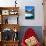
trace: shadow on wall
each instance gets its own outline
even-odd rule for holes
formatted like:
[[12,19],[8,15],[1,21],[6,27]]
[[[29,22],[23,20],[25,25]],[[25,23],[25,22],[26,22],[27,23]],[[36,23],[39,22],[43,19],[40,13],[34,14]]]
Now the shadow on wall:
[[24,35],[24,34],[28,28],[32,28],[37,34],[38,38],[41,43],[43,43],[43,36],[42,27],[40,26],[22,26],[20,30],[19,35],[20,43],[22,39]]

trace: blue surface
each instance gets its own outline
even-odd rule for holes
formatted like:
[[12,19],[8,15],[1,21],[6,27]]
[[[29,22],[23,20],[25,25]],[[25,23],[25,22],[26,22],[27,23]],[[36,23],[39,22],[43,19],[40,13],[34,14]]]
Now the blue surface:
[[25,10],[30,11],[32,11],[34,8],[34,6],[25,6]]

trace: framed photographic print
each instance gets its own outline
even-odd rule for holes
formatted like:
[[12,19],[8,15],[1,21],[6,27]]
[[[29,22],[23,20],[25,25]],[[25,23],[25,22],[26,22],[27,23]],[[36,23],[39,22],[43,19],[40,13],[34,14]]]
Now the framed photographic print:
[[25,19],[34,19],[35,15],[34,14],[34,6],[25,6]]
[[2,10],[2,15],[9,15],[9,10]]
[[18,12],[15,10],[10,10],[9,14],[12,15],[16,15]]

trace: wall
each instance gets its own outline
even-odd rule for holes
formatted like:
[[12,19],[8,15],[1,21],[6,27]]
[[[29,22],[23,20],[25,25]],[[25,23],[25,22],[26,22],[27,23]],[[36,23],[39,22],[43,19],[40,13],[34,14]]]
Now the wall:
[[[20,22],[22,26],[26,26],[24,25],[29,26],[43,26],[43,19],[44,15],[43,17],[43,11],[42,0],[41,1],[39,0],[31,0],[23,1],[21,0],[21,4],[20,2],[21,7],[20,10],[21,8],[20,14],[20,18],[21,18]],[[25,14],[24,10],[25,12],[24,6],[28,5],[26,6],[31,5],[33,5],[35,8],[35,19],[33,20],[25,20]],[[22,13],[21,14],[21,12],[22,12]],[[22,20],[23,20],[23,21],[22,22]]]
[[[22,26],[43,26],[44,22],[43,23],[44,17],[43,12],[43,8],[42,4],[43,0],[23,0],[25,1],[21,0],[22,1],[18,0],[17,1],[18,4],[16,5],[19,6],[19,16],[20,14],[19,19],[19,24]],[[32,6],[32,4],[35,8],[35,19],[33,20],[25,20],[25,13],[26,15],[25,10],[25,6],[29,6],[28,5]],[[0,0],[0,6],[4,7],[5,5],[5,7],[9,6],[7,7],[11,6],[15,6],[15,5],[14,1],[16,0],[12,1],[14,0],[8,0],[10,1],[6,0]]]

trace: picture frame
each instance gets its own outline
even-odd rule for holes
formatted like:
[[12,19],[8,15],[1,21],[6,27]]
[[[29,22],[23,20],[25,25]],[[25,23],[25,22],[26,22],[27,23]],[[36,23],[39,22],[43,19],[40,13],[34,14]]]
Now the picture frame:
[[34,12],[34,8],[35,10],[34,6],[25,6],[25,19],[34,19],[35,16]]
[[9,13],[11,15],[16,15],[18,12],[15,10],[10,10]]
[[2,15],[9,15],[9,10],[2,10]]

